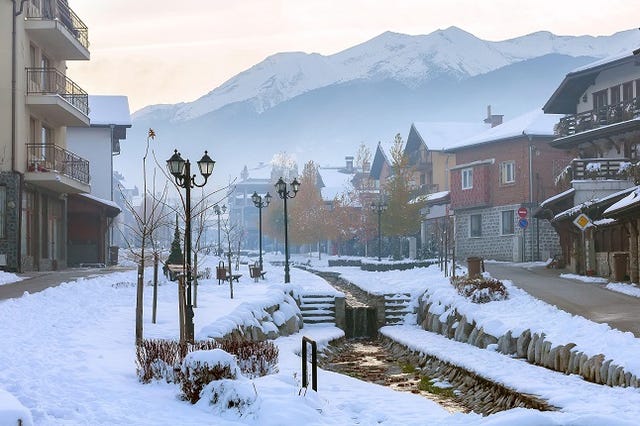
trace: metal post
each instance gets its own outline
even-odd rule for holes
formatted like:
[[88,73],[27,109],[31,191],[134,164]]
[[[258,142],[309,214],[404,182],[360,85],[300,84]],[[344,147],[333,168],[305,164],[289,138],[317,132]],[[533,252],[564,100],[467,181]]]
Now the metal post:
[[378,261],[381,261],[381,214],[382,212],[380,208],[377,209],[378,219]]
[[284,282],[289,284],[290,280],[289,257],[288,233],[288,228],[287,197],[285,193],[284,202],[284,221],[285,243],[285,265],[284,272],[285,270]]
[[221,247],[221,241],[220,226],[221,228],[220,220],[221,212],[219,208],[215,210],[218,217],[218,246],[217,255],[220,256],[222,252]]
[[192,289],[191,252],[191,182],[190,161],[186,160],[185,164],[184,175],[186,180],[185,191],[185,227],[186,275],[187,279],[186,288],[186,340],[189,342],[193,342],[194,338],[194,323],[193,321],[194,315],[192,303]]
[[259,211],[259,260],[260,270],[262,273],[263,269],[263,265],[262,244],[262,209],[263,207],[262,202],[258,205]]

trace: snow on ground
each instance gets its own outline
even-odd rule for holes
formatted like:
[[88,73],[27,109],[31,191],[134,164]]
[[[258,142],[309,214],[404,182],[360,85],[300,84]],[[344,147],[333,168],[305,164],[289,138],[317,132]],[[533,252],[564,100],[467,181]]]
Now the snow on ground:
[[[321,347],[344,334],[335,327],[312,327],[296,335],[276,339],[280,350],[279,373],[253,380],[257,400],[242,414],[201,403],[193,405],[181,400],[177,385],[158,382],[144,385],[138,382],[135,370],[134,322],[135,318],[135,272],[131,271],[80,280],[16,299],[0,302],[0,339],[3,348],[0,352],[0,398],[0,424],[8,424],[6,408],[29,411],[35,425],[194,425],[199,424],[236,425],[240,424],[263,425],[305,424],[312,425],[384,424],[391,425],[521,425],[562,424],[568,425],[635,424],[640,415],[640,390],[592,385],[574,376],[561,375],[493,352],[454,342],[411,326],[385,327],[382,332],[418,350],[425,351],[523,390],[548,397],[562,412],[541,413],[534,410],[516,409],[483,418],[475,414],[450,414],[430,400],[326,371],[319,370],[317,394],[310,390],[300,396],[300,345],[302,334],[315,339]],[[591,336],[592,344],[582,340],[578,344],[596,351],[602,343],[618,349],[607,351],[619,362],[624,359],[631,366],[639,350],[637,339],[604,326],[571,316],[509,288],[512,293],[510,301],[485,303],[486,310],[468,304],[446,290],[446,281],[435,267],[378,273],[357,272],[349,268],[336,268],[364,287],[418,292],[420,284],[433,295],[456,304],[459,310],[496,329],[523,327],[535,317],[545,317],[526,328],[541,329],[572,341],[577,339],[569,330]],[[267,279],[255,284],[244,270],[240,283],[234,283],[234,300],[230,299],[228,284],[218,285],[215,279],[200,281],[195,319],[196,333],[224,318],[243,317],[239,312],[248,309],[260,309],[282,298],[283,268],[266,265]],[[151,287],[145,286],[145,337],[177,338],[177,292],[175,283],[163,282],[159,287],[157,324],[151,324]],[[326,284],[311,274],[294,268],[291,272],[292,284],[299,291],[314,291],[315,284],[326,289]],[[562,333],[552,323],[575,322]]]
[[581,281],[586,283],[595,284],[606,284],[605,288],[610,289],[609,290],[625,294],[631,296],[640,298],[640,287],[633,284],[617,282],[609,282],[607,278],[589,276],[585,276],[574,274],[561,274],[560,277],[563,278]]
[[23,278],[16,275],[17,274],[1,271],[0,272],[0,285],[8,284],[16,282],[21,281]]
[[564,274],[560,274],[560,278],[571,279],[581,281],[587,283],[600,283],[598,284],[607,283],[608,279],[602,277],[596,276],[586,276],[574,274],[566,273],[562,273]]

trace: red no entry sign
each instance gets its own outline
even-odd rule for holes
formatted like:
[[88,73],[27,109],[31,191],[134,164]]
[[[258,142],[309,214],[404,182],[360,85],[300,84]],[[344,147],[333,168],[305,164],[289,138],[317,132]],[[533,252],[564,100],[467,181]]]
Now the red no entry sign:
[[520,207],[517,211],[517,213],[520,218],[524,218],[527,216],[528,212],[527,208],[523,207]]

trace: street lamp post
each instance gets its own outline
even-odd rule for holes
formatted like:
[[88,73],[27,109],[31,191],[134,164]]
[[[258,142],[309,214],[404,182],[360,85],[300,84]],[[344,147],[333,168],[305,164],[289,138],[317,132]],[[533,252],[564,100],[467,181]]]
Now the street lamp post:
[[174,153],[167,163],[168,169],[178,186],[185,189],[185,226],[186,278],[186,304],[185,335],[187,341],[193,342],[194,338],[194,324],[193,319],[194,315],[191,294],[192,290],[191,243],[191,188],[196,187],[203,187],[212,173],[215,163],[208,155],[207,150],[201,159],[197,162],[199,170],[204,179],[202,185],[195,182],[196,175],[191,175],[190,165],[190,161],[182,158],[176,149]]
[[272,196],[268,193],[263,197],[254,192],[251,198],[254,205],[256,207],[259,209],[259,260],[260,270],[263,271],[262,241],[262,208],[267,207],[270,203]]
[[224,214],[226,210],[226,204],[221,207],[217,204],[215,205],[214,206],[214,212],[218,217],[218,242],[217,255],[220,256],[222,252],[221,246],[220,225],[220,218],[221,214]]
[[376,202],[372,202],[370,207],[372,211],[376,212],[378,217],[378,261],[381,261],[381,218],[382,212],[384,212],[388,207],[387,203],[381,200]]
[[292,192],[287,190],[287,184],[281,176],[275,185],[279,197],[284,200],[284,221],[285,243],[285,273],[284,282],[289,284],[290,280],[289,258],[288,235],[288,228],[287,205],[287,199],[295,197],[299,189],[300,184],[295,177],[291,183]]

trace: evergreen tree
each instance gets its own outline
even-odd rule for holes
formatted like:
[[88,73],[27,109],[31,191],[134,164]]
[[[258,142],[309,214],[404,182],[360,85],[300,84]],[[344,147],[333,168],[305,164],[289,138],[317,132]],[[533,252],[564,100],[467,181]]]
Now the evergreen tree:
[[178,225],[178,215],[176,215],[176,222],[174,234],[174,238],[171,244],[170,252],[169,257],[166,264],[183,264],[184,260],[181,243],[180,233]]

